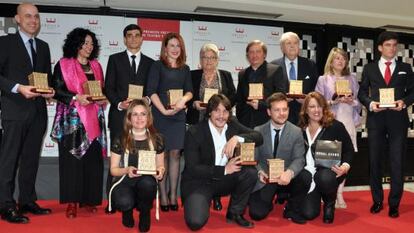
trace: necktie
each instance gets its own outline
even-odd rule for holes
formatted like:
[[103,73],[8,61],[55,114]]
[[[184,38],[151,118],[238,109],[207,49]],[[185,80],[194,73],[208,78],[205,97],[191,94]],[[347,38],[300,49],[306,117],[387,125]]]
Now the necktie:
[[279,142],[279,137],[280,129],[274,129],[274,130],[276,133],[274,139],[274,146],[273,153],[273,157],[276,158],[276,155]]
[[134,75],[136,75],[136,64],[135,60],[136,56],[134,55],[131,56],[132,60],[131,67]]
[[32,65],[34,71],[37,63],[37,55],[33,45],[33,39],[29,39],[30,46],[32,58]]
[[293,65],[295,65],[294,62],[291,62],[290,65],[291,65],[289,73],[289,79],[291,80],[295,80],[297,79],[296,76],[295,66]]
[[391,66],[392,62],[385,62],[386,66],[385,72],[384,75],[384,80],[387,85],[388,85],[391,79],[391,73],[390,64]]

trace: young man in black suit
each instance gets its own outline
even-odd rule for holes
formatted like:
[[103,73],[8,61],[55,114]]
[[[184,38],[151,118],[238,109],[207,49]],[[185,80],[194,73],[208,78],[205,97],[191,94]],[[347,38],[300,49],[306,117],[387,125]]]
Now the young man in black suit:
[[[256,126],[263,124],[269,120],[265,99],[273,93],[278,92],[286,93],[288,89],[288,80],[283,75],[282,68],[278,65],[266,63],[267,47],[261,40],[254,40],[249,42],[246,48],[246,56],[250,66],[247,68],[239,72],[239,76],[236,97],[236,117],[242,124],[253,129]],[[259,100],[248,100],[249,92],[249,83],[259,83],[263,84],[263,99]]]
[[230,194],[230,201],[226,216],[227,222],[231,223],[235,223],[242,227],[249,228],[254,227],[253,223],[244,219],[243,214],[247,205],[250,194],[257,180],[257,169],[253,166],[241,166],[241,161],[239,157],[233,158],[234,149],[239,142],[254,142],[256,146],[260,146],[263,142],[263,138],[259,133],[240,124],[235,119],[231,118],[231,103],[224,95],[220,94],[212,96],[208,103],[207,112],[209,119],[199,123],[190,127],[186,134],[184,150],[185,166],[182,176],[181,187],[182,198],[184,205],[184,215],[187,226],[192,230],[199,230],[207,223],[209,215],[209,208],[212,198],[216,196],[221,196]]
[[[106,71],[105,84],[105,93],[111,104],[108,117],[108,126],[110,130],[110,138],[112,142],[123,130],[123,123],[126,110],[132,100],[127,98],[128,96],[129,84],[138,85],[143,86],[143,94],[145,95],[145,89],[149,70],[154,60],[141,53],[141,48],[143,41],[142,29],[137,24],[130,24],[124,28],[123,33],[126,50],[112,55],[109,58]],[[108,171],[107,186],[107,191],[108,193],[112,181],[112,177]],[[107,207],[105,211],[108,214],[116,212],[114,210],[110,212]],[[148,101],[150,104],[150,99],[146,96],[145,97]]]
[[[49,47],[47,43],[35,37],[40,30],[40,22],[38,10],[33,4],[23,3],[18,6],[15,19],[19,26],[19,31],[15,34],[0,37],[0,81],[2,116],[2,121],[4,133],[0,153],[0,210],[2,219],[12,223],[26,223],[30,220],[21,214],[28,212],[36,215],[49,214],[52,210],[39,207],[36,203],[37,198],[35,188],[35,183],[43,139],[47,124],[47,111],[45,98],[50,98],[55,94],[41,94],[31,91],[34,87],[29,85],[28,76],[33,72],[47,73],[50,84],[51,71],[50,54]],[[15,177],[18,169],[19,175],[18,183],[19,187],[18,210],[13,195],[15,188]]]
[[[383,31],[378,38],[378,49],[381,54],[381,58],[376,62],[371,63],[364,66],[358,97],[361,102],[368,110],[367,121],[369,150],[370,166],[370,184],[373,201],[370,212],[374,214],[379,213],[383,208],[382,172],[383,154],[388,144],[391,176],[391,190],[388,198],[389,208],[389,216],[393,218],[399,217],[399,206],[403,191],[403,175],[402,160],[406,152],[406,144],[407,130],[409,121],[406,107],[414,103],[414,78],[411,65],[396,60],[398,40],[398,36],[395,32]],[[387,108],[382,108],[378,106],[379,100],[379,88],[394,88],[395,107]]]
[[[288,80],[303,80],[303,93],[306,94],[314,90],[318,79],[318,73],[317,68],[315,64],[312,60],[299,56],[300,50],[299,46],[300,40],[299,36],[293,32],[286,32],[282,34],[280,40],[280,44],[282,52],[284,56],[271,62],[272,64],[276,64],[282,67],[284,79],[285,78]],[[303,100],[299,99],[294,100],[290,100],[289,105],[290,112],[288,120],[294,124],[297,124],[299,119],[299,113],[301,106]]]

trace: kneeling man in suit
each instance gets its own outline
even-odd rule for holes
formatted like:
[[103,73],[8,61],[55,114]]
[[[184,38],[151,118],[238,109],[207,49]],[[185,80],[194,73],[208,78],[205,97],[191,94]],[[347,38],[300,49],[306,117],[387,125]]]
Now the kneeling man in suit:
[[206,224],[209,217],[209,206],[213,197],[226,195],[230,194],[230,200],[227,212],[226,217],[228,223],[235,223],[242,227],[249,228],[254,227],[253,223],[244,219],[243,214],[247,205],[250,193],[251,193],[257,180],[257,169],[253,166],[241,166],[240,158],[233,156],[234,149],[239,142],[253,142],[258,146],[263,143],[262,136],[257,132],[242,125],[231,117],[231,102],[222,94],[212,96],[208,103],[206,115],[209,118],[191,127],[186,134],[184,150],[185,166],[182,176],[181,187],[182,198],[184,205],[184,215],[187,226],[192,230],[197,230],[202,228]]
[[[288,121],[289,110],[287,97],[281,93],[273,93],[267,100],[267,112],[271,119],[266,123],[255,128],[255,130],[260,132],[263,137],[264,143],[260,146],[256,148],[255,156],[258,163],[257,167],[259,179],[249,199],[249,215],[254,220],[261,220],[267,217],[273,208],[273,200],[276,193],[289,193],[288,201],[283,214],[284,217],[290,219],[294,222],[300,224],[306,223],[306,220],[300,214],[299,210],[301,202],[305,197],[309,188],[312,178],[310,173],[303,169],[305,162],[305,151],[303,135],[301,129]],[[267,160],[276,158],[284,160],[285,171],[279,177],[275,183],[268,183],[268,179],[269,169]]]

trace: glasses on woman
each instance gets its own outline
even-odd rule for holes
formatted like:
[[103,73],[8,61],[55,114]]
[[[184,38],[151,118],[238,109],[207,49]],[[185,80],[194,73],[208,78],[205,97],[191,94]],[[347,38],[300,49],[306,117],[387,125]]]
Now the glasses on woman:
[[202,59],[208,61],[215,61],[219,58],[214,56],[211,57],[203,56]]

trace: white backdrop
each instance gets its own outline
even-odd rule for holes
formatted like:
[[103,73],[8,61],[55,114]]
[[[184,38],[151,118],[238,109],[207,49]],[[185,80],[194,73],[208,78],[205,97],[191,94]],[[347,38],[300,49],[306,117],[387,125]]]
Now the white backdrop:
[[[168,31],[168,28],[160,29],[159,27],[176,24],[179,29],[179,33],[183,36],[187,52],[187,63],[191,69],[195,69],[199,68],[199,51],[202,45],[209,42],[217,44],[220,51],[220,57],[219,68],[232,72],[235,85],[237,86],[237,74],[239,70],[247,67],[248,63],[245,57],[245,49],[248,42],[254,39],[259,39],[265,42],[268,47],[268,53],[267,60],[270,61],[282,56],[279,45],[279,38],[283,32],[283,28],[277,27],[238,24],[195,21],[176,21],[166,20],[164,25],[163,20],[141,19],[145,24],[144,33],[163,35]],[[125,26],[132,23],[136,23],[140,24],[140,19],[111,16],[41,13],[41,30],[38,36],[50,44],[52,69],[54,64],[62,57],[62,46],[68,32],[77,27],[82,27],[87,28],[94,32],[97,36],[101,46],[101,50],[99,60],[105,73],[108,58],[111,54],[125,50],[123,39],[122,31]],[[55,112],[55,104],[48,105],[49,121],[48,128],[45,139],[42,156],[47,157],[58,157],[57,144],[51,140],[49,136]],[[143,53],[155,59],[159,58],[161,37],[153,40],[144,40],[142,48]],[[16,27],[10,18],[0,18],[0,35],[16,32]]]

